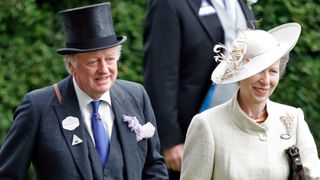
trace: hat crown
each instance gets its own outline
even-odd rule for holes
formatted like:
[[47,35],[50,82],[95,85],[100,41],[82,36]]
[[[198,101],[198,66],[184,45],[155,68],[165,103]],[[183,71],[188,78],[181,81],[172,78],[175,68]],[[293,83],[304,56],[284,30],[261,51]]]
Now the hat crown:
[[116,35],[115,34],[113,26],[110,3],[103,3],[100,4],[71,9],[59,12],[62,17],[64,25],[64,29],[66,37],[67,43],[71,43],[97,38],[112,36]]
[[108,1],[107,3],[103,3],[92,5],[65,10],[59,12],[62,18],[66,40],[66,48],[59,49],[57,52],[61,54],[69,54],[79,52],[85,52],[97,50],[105,48],[109,48],[118,45],[122,43],[126,40],[126,36],[117,37],[115,33],[112,20],[111,5]]
[[243,38],[246,39],[245,42],[247,49],[247,50],[245,54],[246,57],[251,58],[261,55],[264,53],[268,52],[270,50],[278,44],[277,40],[269,33],[265,31],[261,30],[247,30],[247,31],[242,34],[244,35],[240,35],[239,38]]

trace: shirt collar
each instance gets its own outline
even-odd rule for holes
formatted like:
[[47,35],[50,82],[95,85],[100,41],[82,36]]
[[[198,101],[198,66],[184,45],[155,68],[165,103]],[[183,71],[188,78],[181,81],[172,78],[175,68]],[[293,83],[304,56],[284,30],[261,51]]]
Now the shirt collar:
[[[76,81],[73,75],[73,82],[76,94],[78,98],[78,101],[80,105],[87,105],[92,101],[94,100],[83,91],[81,90]],[[110,90],[107,91],[98,99],[101,100],[107,103],[111,106],[111,103]]]

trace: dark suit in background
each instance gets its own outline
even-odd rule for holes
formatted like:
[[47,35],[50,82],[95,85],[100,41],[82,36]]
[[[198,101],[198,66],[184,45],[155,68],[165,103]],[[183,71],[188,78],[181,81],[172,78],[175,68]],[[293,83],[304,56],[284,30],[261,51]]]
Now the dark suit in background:
[[[162,150],[168,149],[184,143],[186,132],[192,117],[198,112],[201,105],[211,84],[210,75],[217,64],[213,59],[213,46],[218,43],[224,43],[224,31],[219,18],[216,12],[203,15],[199,14],[199,10],[203,5],[203,0],[150,0],[144,26],[144,85],[151,100],[152,105],[154,109],[158,125],[158,129]],[[243,1],[239,0],[239,4],[246,20],[249,21],[254,19],[253,14],[248,5]],[[211,1],[204,1],[214,9],[215,8]],[[167,163],[166,154],[164,153],[165,158]],[[170,170],[170,165],[167,164]]]

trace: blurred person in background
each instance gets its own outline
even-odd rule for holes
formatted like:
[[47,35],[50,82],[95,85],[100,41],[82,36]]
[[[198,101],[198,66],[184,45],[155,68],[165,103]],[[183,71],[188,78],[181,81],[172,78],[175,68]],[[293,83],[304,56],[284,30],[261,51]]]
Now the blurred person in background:
[[149,0],[148,11],[145,21],[144,28],[144,85],[150,98],[156,116],[162,152],[164,156],[166,164],[170,171],[170,179],[179,179],[179,173],[181,169],[181,161],[186,132],[192,117],[197,113],[207,108],[221,103],[231,98],[236,90],[235,84],[225,85],[213,86],[209,79],[211,73],[218,63],[214,63],[212,50],[215,44],[222,43],[229,44],[231,40],[236,37],[240,29],[244,29],[251,26],[251,21],[255,19],[250,6],[243,0]]

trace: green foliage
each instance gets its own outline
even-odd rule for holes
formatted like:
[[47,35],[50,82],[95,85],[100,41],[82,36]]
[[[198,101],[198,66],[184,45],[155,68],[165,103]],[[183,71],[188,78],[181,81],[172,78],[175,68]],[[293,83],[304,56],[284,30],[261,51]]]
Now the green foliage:
[[145,1],[129,1],[131,2],[125,1],[120,2],[116,1],[112,4],[117,4],[113,8],[114,25],[116,30],[120,35],[122,34],[127,36],[127,41],[124,45],[122,52],[122,57],[119,63],[119,69],[120,73],[119,74],[120,78],[127,79],[138,82],[143,82],[142,75],[142,67],[143,55],[142,51],[143,47],[142,46],[142,42],[143,22],[145,14],[145,10],[144,6]]
[[320,28],[320,19],[318,18],[320,11],[320,7],[318,4],[318,0],[304,0],[288,1],[276,0],[273,2],[259,0],[258,3],[253,6],[257,19],[261,19],[261,23],[258,23],[259,28],[266,29],[270,29],[278,25],[289,22],[298,22],[302,27],[302,33],[298,42],[291,55],[290,61],[288,65],[286,74],[278,86],[272,98],[273,99],[279,102],[302,108],[305,114],[305,118],[317,143],[318,151],[320,153],[320,123],[318,119],[320,108],[320,90],[319,92],[320,84],[320,61],[320,43],[318,42],[320,38],[320,33],[318,32]]
[[12,112],[20,102],[24,94],[29,91],[47,84],[51,84],[63,76],[65,72],[61,67],[61,58],[55,53],[56,37],[55,27],[56,21],[52,16],[50,12],[44,11],[40,11],[32,0],[19,1],[15,1],[0,1],[0,8],[0,62],[3,66],[0,66],[0,110],[3,118],[0,124],[0,134],[2,138],[9,128],[12,117]]

